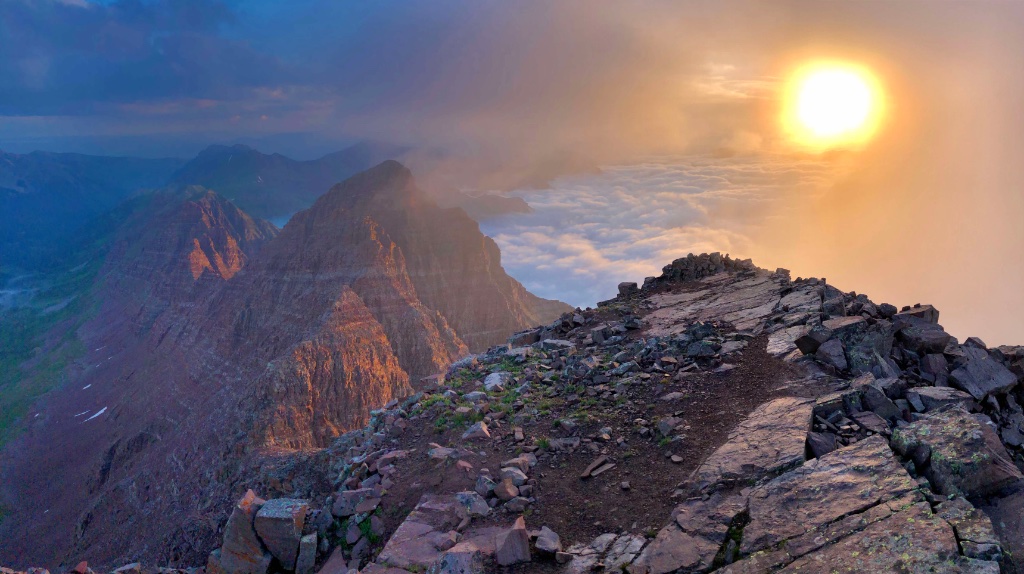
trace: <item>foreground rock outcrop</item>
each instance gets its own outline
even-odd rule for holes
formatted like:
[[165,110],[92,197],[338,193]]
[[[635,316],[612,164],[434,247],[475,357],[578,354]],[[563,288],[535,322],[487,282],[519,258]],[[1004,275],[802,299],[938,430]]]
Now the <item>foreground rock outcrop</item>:
[[[929,306],[898,308],[837,290],[818,279],[791,279],[785,270],[770,271],[714,254],[679,259],[642,286],[623,284],[618,297],[592,309],[568,312],[553,323],[515,334],[508,343],[458,361],[416,393],[374,412],[367,427],[346,433],[312,458],[298,457],[265,472],[264,494],[281,507],[305,509],[305,515],[289,514],[285,550],[254,527],[259,499],[252,493],[243,496],[223,531],[219,549],[191,565],[212,572],[269,572],[263,562],[269,553],[285,571],[308,572],[302,549],[313,553],[312,571],[325,573],[628,572],[632,574],[818,572],[1016,572],[1024,533],[1019,514],[1024,497],[1023,452],[1020,445],[1021,349],[988,349],[976,338],[960,343],[940,328],[937,311]],[[225,564],[240,547],[249,558]]]

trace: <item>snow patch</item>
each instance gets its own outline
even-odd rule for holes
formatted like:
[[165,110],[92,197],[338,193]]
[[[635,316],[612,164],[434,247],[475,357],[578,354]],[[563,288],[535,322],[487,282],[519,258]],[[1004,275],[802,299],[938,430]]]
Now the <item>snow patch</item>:
[[103,414],[107,409],[106,405],[105,407],[104,407],[96,413],[90,417],[86,419],[82,422],[86,422],[95,418]]

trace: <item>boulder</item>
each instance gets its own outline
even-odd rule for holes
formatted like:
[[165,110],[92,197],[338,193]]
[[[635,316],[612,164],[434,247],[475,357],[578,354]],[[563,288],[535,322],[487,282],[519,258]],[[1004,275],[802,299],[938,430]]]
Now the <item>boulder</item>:
[[222,547],[211,554],[207,567],[209,574],[265,574],[269,569],[272,556],[264,547],[257,534],[254,524],[255,518],[265,502],[249,489],[235,506],[225,526]]
[[904,346],[918,355],[933,353],[942,353],[951,339],[950,335],[943,330],[941,326],[924,320],[912,317],[906,317],[901,319],[897,319],[893,324],[899,329],[898,334]]
[[807,447],[815,458],[818,458],[837,449],[839,446],[836,435],[832,433],[822,432],[810,432],[807,437]]
[[530,551],[529,536],[527,532],[524,518],[520,516],[510,528],[499,533],[495,539],[495,560],[501,567],[530,561]]
[[921,372],[936,376],[948,374],[948,362],[943,354],[938,353],[927,354],[921,358],[920,365]]
[[980,401],[990,394],[1007,392],[1017,384],[1017,377],[999,362],[991,358],[987,350],[971,347],[962,347],[963,356],[959,366],[949,375],[953,385],[969,393],[976,399]]
[[630,297],[639,293],[639,288],[637,282],[623,282],[618,284],[618,292],[620,297],[626,298]]
[[299,545],[306,516],[309,509],[308,502],[304,500],[282,498],[269,500],[257,512],[254,523],[256,531],[263,543],[284,569],[294,571],[299,550]]
[[990,419],[983,414],[972,414],[958,407],[922,415],[912,424],[893,430],[892,447],[902,455],[924,463],[919,465],[937,492],[944,495],[958,494],[966,497],[987,496],[1020,482],[1024,477],[1013,463],[992,427]]

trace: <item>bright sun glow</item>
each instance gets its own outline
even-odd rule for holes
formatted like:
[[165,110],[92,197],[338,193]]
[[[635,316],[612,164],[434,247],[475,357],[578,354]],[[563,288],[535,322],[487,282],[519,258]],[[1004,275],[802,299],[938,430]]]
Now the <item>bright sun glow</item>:
[[862,144],[872,135],[877,127],[881,111],[881,92],[876,80],[864,70],[849,65],[827,64],[808,66],[795,74],[789,85],[784,116],[784,122],[789,133],[797,142],[806,146],[821,148]]

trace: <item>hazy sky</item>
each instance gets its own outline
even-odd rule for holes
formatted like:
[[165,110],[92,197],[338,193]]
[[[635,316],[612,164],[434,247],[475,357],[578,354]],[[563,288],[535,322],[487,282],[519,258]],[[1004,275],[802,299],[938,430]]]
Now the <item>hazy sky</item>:
[[[618,269],[632,276],[691,250],[726,249],[766,267],[784,266],[894,303],[935,302],[954,335],[980,334],[990,344],[1024,342],[1024,254],[1024,3],[916,1],[500,2],[397,2],[146,0],[103,2],[84,0],[7,0],[0,3],[0,148],[14,152],[35,149],[187,156],[211,142],[244,142],[298,157],[312,157],[363,137],[491,158],[491,165],[516,170],[530,162],[606,166],[604,175],[569,175],[547,192],[519,192],[539,210],[534,216],[489,224],[517,275],[549,295],[548,287],[572,302],[600,299],[582,266],[597,265],[608,285]],[[799,153],[780,132],[778,118],[784,81],[800,63],[823,58],[853,61],[872,69],[885,89],[887,114],[875,138],[863,149],[821,156]]]

